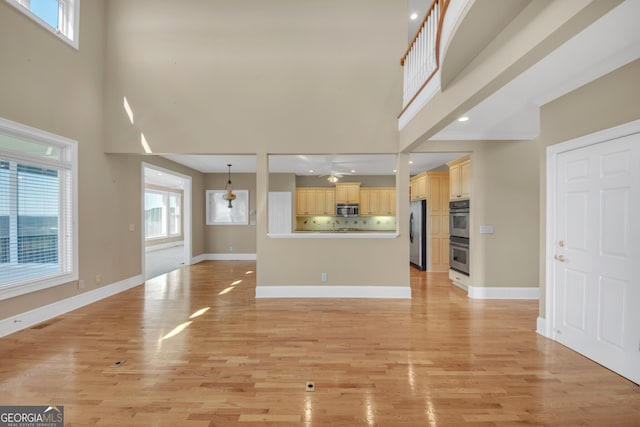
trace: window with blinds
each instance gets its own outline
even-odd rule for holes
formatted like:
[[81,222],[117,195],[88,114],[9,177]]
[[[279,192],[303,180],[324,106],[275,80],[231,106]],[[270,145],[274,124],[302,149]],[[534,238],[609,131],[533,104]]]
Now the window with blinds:
[[0,118],[0,299],[7,298],[64,283],[77,279],[77,262],[75,218],[75,207],[76,145],[74,141],[4,120]]

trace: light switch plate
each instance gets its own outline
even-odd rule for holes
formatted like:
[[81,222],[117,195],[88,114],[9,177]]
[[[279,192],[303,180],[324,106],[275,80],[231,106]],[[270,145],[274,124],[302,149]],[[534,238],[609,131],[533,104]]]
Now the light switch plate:
[[494,234],[494,226],[492,225],[481,225],[479,230],[480,234]]

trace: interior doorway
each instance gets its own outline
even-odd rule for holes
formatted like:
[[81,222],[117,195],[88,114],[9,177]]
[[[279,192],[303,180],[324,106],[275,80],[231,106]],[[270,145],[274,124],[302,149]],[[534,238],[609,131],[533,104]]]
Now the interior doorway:
[[142,249],[143,271],[145,280],[167,273],[183,266],[191,264],[191,177],[154,165],[142,163]]

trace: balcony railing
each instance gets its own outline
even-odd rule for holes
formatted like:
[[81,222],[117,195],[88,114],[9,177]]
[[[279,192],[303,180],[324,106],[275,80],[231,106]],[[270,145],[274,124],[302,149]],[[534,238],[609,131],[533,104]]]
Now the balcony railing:
[[404,76],[403,113],[437,71],[439,68],[439,43],[443,19],[447,9],[450,0],[434,0],[431,6],[427,12],[417,32],[400,62],[404,69]]

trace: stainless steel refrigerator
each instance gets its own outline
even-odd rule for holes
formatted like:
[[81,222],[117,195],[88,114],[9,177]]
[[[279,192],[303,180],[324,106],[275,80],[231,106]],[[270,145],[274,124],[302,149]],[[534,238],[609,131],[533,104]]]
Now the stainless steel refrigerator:
[[419,201],[410,202],[410,231],[409,235],[410,239],[410,264],[420,270],[426,270],[427,265],[426,258],[426,238],[427,232],[426,213],[427,209],[426,200]]

